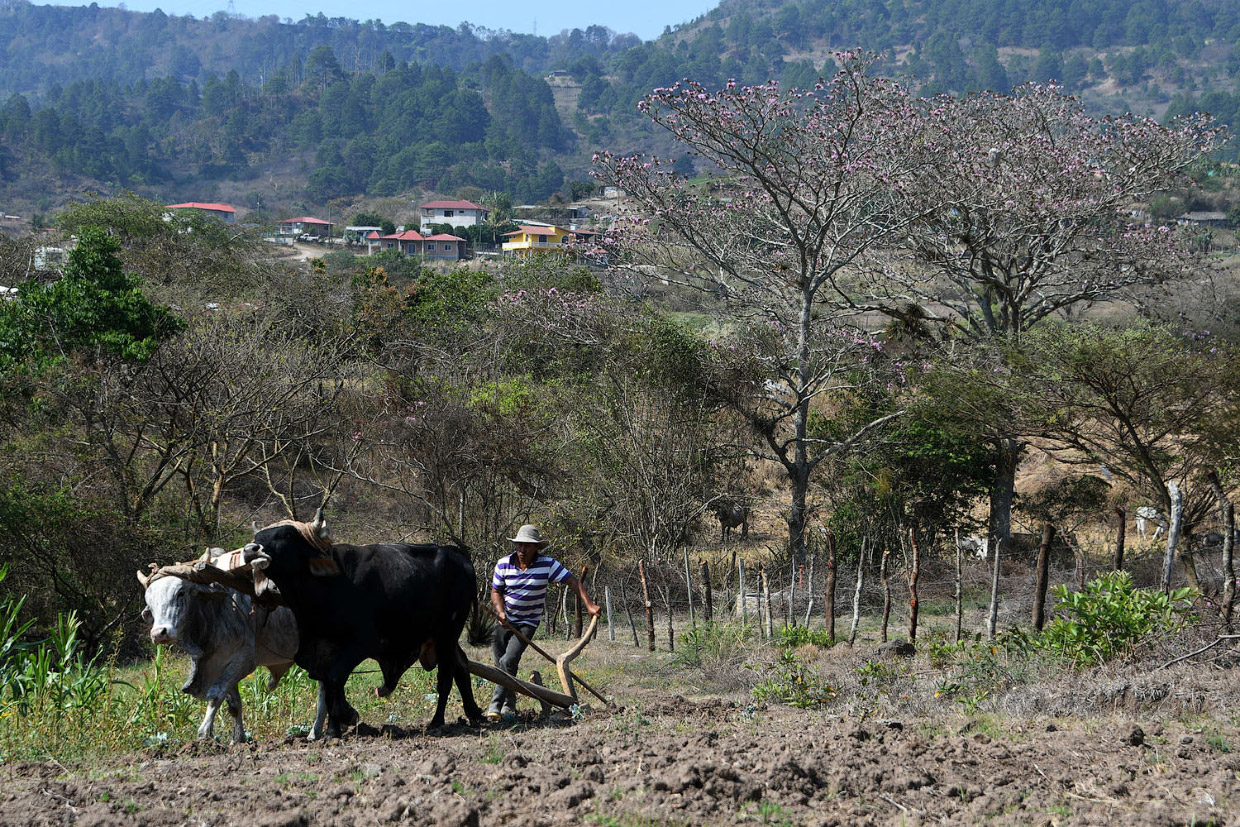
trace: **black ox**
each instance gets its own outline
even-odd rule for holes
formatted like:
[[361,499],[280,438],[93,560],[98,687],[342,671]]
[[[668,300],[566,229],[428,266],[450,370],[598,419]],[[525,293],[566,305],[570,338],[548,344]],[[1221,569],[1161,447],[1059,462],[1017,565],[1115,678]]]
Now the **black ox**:
[[327,734],[335,738],[358,721],[358,714],[345,697],[345,682],[360,662],[371,657],[380,665],[384,683],[375,689],[380,698],[392,693],[404,672],[417,660],[428,670],[438,665],[436,710],[429,727],[443,726],[446,705],[454,679],[469,719],[480,720],[482,712],[474,700],[465,654],[458,641],[476,598],[476,576],[469,557],[457,547],[423,544],[386,543],[360,546],[332,543],[321,514],[310,524],[285,521],[257,531],[253,542],[245,548],[245,560],[275,584],[297,620],[300,637],[294,661],[320,683],[320,703],[327,705]]

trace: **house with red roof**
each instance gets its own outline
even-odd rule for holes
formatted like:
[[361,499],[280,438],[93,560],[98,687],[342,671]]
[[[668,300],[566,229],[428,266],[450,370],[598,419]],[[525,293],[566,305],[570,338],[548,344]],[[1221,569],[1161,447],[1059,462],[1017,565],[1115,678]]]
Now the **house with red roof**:
[[214,216],[226,223],[231,223],[235,222],[236,210],[232,206],[218,203],[192,202],[186,202],[181,204],[167,205],[166,209],[183,210],[196,210]]
[[459,237],[444,233],[425,236],[415,230],[404,230],[393,234],[383,235],[374,230],[366,236],[368,254],[384,250],[392,250],[410,256],[419,256],[427,260],[444,261],[456,261],[465,258],[465,240]]
[[434,224],[449,224],[455,227],[475,226],[486,222],[490,212],[480,205],[464,200],[441,200],[428,202],[418,206],[420,221],[420,228],[424,230]]
[[286,219],[279,222],[278,236],[296,236],[307,235],[317,237],[330,237],[332,233],[333,222],[323,220],[307,216]]

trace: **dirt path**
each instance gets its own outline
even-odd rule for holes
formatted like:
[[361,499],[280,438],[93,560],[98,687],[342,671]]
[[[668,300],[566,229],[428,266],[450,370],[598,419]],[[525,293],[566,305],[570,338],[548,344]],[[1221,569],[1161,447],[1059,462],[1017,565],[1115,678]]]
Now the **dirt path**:
[[265,825],[418,823],[439,825],[510,824],[707,825],[745,823],[828,825],[905,824],[1224,824],[1240,818],[1240,757],[1227,745],[1240,743],[1235,730],[1204,737],[1183,724],[1114,719],[1082,722],[1004,722],[1002,731],[963,719],[858,722],[826,713],[740,705],[726,700],[631,702],[614,715],[592,710],[579,721],[537,722],[529,711],[519,721],[476,729],[457,724],[438,736],[397,728],[366,728],[344,740],[316,744],[292,738],[231,747],[193,744],[86,769],[28,762],[1,769],[0,824],[261,824]]

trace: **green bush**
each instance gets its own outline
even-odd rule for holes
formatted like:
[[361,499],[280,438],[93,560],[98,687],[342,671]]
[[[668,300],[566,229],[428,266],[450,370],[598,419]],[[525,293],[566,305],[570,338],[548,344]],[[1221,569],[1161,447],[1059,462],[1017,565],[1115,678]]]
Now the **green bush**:
[[802,709],[813,709],[829,704],[840,695],[837,689],[822,679],[812,668],[805,664],[791,651],[783,651],[775,666],[765,671],[762,681],[753,689],[753,697],[760,702],[781,703]]
[[831,637],[825,629],[816,631],[804,626],[785,626],[778,631],[777,645],[782,649],[789,649],[798,648],[805,645],[811,645],[828,648],[832,645]]
[[1195,590],[1186,587],[1166,594],[1160,591],[1135,588],[1128,572],[1116,571],[1101,576],[1087,583],[1081,591],[1072,592],[1065,586],[1057,586],[1052,592],[1058,602],[1055,608],[1057,616],[1036,640],[1041,648],[1058,655],[1077,668],[1094,665],[1131,653],[1138,644],[1152,636],[1176,633],[1190,622]]

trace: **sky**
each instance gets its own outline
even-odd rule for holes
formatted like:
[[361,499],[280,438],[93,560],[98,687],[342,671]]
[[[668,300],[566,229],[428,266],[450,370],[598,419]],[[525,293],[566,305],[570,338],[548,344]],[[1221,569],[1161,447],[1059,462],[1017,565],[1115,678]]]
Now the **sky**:
[[297,21],[320,12],[329,18],[340,17],[364,21],[376,19],[388,24],[399,22],[455,26],[464,22],[489,29],[550,36],[567,29],[604,25],[619,34],[632,33],[648,41],[662,34],[665,26],[686,23],[717,6],[719,0],[626,0],[622,2],[591,3],[586,0],[537,0],[529,3],[511,0],[474,0],[460,4],[440,2],[421,4],[422,8],[415,8],[414,4],[384,0],[361,4],[347,0],[310,0],[306,3],[287,0],[230,0],[154,0],[125,0],[121,2],[99,2],[105,6],[120,6],[136,12],[150,12],[158,8],[168,15],[209,17],[217,11],[225,11],[252,18],[273,15]]

